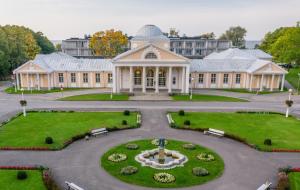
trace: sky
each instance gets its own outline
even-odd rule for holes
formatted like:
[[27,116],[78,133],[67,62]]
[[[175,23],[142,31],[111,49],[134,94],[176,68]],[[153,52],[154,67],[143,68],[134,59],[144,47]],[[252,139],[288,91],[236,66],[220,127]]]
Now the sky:
[[180,35],[194,36],[209,32],[214,32],[218,37],[231,26],[242,26],[248,30],[246,40],[261,40],[266,33],[282,26],[294,26],[300,19],[300,0],[104,0],[0,0],[0,25],[13,24],[26,26],[36,31],[42,31],[50,40],[61,40],[73,37],[82,37],[86,34],[92,34],[98,31],[109,29],[118,29],[129,35],[135,35],[139,28],[146,24],[154,24],[161,28],[163,32],[168,32],[170,28],[175,28],[180,31]]

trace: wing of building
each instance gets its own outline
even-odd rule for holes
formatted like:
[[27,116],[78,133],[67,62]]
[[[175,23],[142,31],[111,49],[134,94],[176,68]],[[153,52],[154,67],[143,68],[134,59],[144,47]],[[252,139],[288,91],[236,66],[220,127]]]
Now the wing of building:
[[136,36],[132,38],[130,50],[117,56],[113,59],[79,59],[63,53],[54,53],[46,55],[37,55],[35,59],[27,62],[15,70],[17,88],[34,89],[39,89],[43,88],[48,89],[63,87],[68,88],[112,88],[114,93],[118,93],[122,91],[132,92],[139,91],[144,93],[152,91],[158,93],[164,91],[169,93],[174,92],[188,93],[190,88],[243,88],[251,90],[283,90],[284,79],[287,72],[276,64],[271,61],[272,56],[260,50],[251,50],[229,49],[219,52],[214,52],[202,59],[189,59],[183,56],[170,51],[170,39],[163,35],[159,28],[153,25],[145,25],[138,31]]

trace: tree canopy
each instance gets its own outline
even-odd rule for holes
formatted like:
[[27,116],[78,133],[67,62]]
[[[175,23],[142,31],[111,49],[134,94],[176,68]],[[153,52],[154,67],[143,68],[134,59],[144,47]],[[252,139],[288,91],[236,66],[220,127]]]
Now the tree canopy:
[[92,50],[94,55],[98,56],[102,56],[111,58],[125,51],[126,48],[128,43],[128,39],[126,35],[121,32],[123,31],[116,31],[113,29],[110,30],[95,32],[90,40],[90,41],[89,45]]
[[294,63],[294,62],[298,65],[300,65],[300,26],[295,26],[297,27],[282,27],[277,29],[273,32],[270,32],[266,34],[264,38],[262,43],[259,48],[269,53],[273,56],[274,61],[278,62],[289,63]]
[[233,45],[234,46],[240,48],[244,48],[245,44],[245,38],[247,31],[245,28],[238,26],[234,27],[230,27],[225,33],[221,35],[219,39],[224,40],[231,40]]
[[199,36],[202,38],[205,39],[215,39],[215,35],[212,31],[211,33],[205,33]]

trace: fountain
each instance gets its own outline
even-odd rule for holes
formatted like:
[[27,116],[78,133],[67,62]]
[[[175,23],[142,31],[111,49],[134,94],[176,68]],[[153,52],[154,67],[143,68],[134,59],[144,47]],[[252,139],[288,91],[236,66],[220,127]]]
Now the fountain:
[[135,160],[142,164],[142,166],[148,166],[157,169],[171,169],[179,166],[183,166],[188,160],[186,156],[178,152],[179,151],[165,149],[165,140],[164,138],[160,138],[158,148],[150,150],[143,151],[135,157]]

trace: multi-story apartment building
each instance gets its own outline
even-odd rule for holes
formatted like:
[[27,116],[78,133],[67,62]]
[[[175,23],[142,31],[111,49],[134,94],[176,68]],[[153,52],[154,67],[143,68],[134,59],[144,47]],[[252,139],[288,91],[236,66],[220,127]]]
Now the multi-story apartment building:
[[219,52],[228,49],[232,47],[232,42],[227,40],[206,39],[204,39],[200,37],[171,37],[170,40],[170,50],[176,53],[184,56],[191,59],[197,59],[202,58],[212,53],[213,52]]
[[72,56],[81,58],[84,57],[88,57],[92,56],[92,52],[90,48],[89,47],[89,37],[84,37],[86,38],[73,38],[67,39],[62,41],[62,52]]
[[[214,52],[219,52],[228,49],[232,47],[232,42],[227,40],[205,39],[198,37],[169,37],[170,41],[170,50],[178,54],[186,57],[192,59],[197,59],[202,58]],[[88,57],[93,56],[92,52],[89,48],[89,38],[82,38],[84,39],[76,38],[71,38],[66,40],[62,41],[62,52],[70,55],[76,57]],[[125,48],[124,51],[129,50],[131,45],[129,40],[128,48]],[[131,39],[131,37],[128,38]]]

